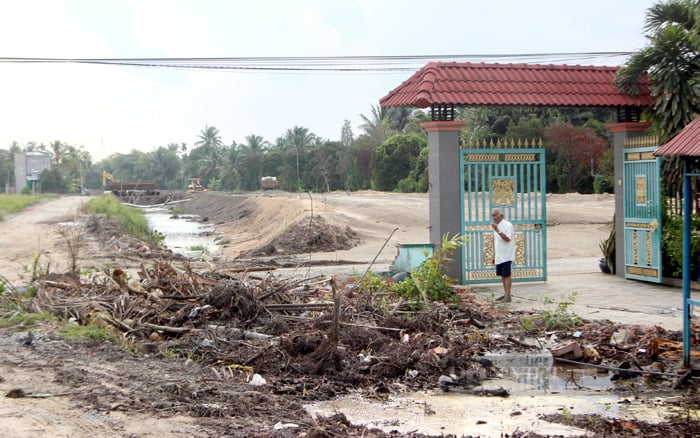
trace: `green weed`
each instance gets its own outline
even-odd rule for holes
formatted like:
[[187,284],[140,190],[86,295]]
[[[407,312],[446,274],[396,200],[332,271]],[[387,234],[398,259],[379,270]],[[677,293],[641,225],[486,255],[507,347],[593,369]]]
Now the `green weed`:
[[90,323],[86,325],[80,325],[73,323],[69,323],[59,328],[58,332],[64,337],[70,339],[89,339],[101,341],[112,341],[116,340],[116,337],[111,330],[103,325],[94,323]]
[[542,330],[558,330],[576,327],[582,320],[569,308],[575,303],[575,299],[578,293],[574,291],[569,297],[564,297],[558,302],[549,297],[545,297],[543,301],[545,305],[552,304],[556,304],[555,310],[545,310],[535,315],[521,318],[519,321],[520,326],[526,331],[532,333]]
[[160,351],[160,353],[163,358],[170,359],[174,359],[180,356],[179,355],[178,351],[174,348],[172,347],[168,347]]
[[57,317],[52,314],[43,312],[45,313],[16,313],[8,317],[4,317],[0,318],[0,328],[19,327],[27,328],[35,325],[39,322],[56,321]]

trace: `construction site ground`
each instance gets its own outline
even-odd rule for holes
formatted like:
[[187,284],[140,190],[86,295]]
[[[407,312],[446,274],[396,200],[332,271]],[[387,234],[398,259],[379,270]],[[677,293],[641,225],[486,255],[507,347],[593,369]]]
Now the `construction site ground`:
[[[493,298],[501,293],[500,284],[462,288],[459,303],[435,305],[415,315],[388,312],[377,297],[361,296],[350,287],[364,271],[388,272],[401,243],[429,242],[428,201],[426,194],[359,193],[297,194],[274,191],[252,193],[170,193],[168,200],[191,200],[175,204],[180,212],[197,214],[220,233],[221,251],[192,261],[161,248],[129,238],[118,226],[96,218],[85,218],[78,210],[87,197],[66,197],[44,202],[0,222],[1,273],[18,297],[34,287],[34,308],[83,324],[100,320],[117,335],[112,341],[88,339],[69,340],[55,333],[60,321],[2,328],[0,339],[0,436],[142,437],[299,436],[404,436],[351,424],[340,414],[327,418],[310,416],[302,406],[354,392],[377,398],[396,391],[440,389],[439,377],[456,372],[461,389],[472,389],[492,371],[476,360],[488,349],[528,352],[518,320],[541,311],[555,311],[559,302],[572,301],[567,309],[584,320],[574,329],[555,332],[563,340],[578,339],[596,347],[611,367],[629,361],[645,366],[660,362],[669,376],[660,385],[677,388],[686,406],[692,406],[693,380],[681,379],[679,343],[682,324],[682,296],[680,288],[632,281],[599,272],[599,242],[608,236],[614,211],[613,195],[548,195],[547,200],[548,281],[514,284],[512,304],[495,304]],[[681,417],[657,425],[620,419],[580,419],[555,412],[548,421],[572,422],[582,430],[611,436],[700,434],[698,424]],[[85,226],[77,261],[83,275],[69,275],[71,257],[66,248],[66,227]],[[611,347],[610,337],[624,330],[629,336],[627,348]],[[332,277],[342,307],[339,323],[334,322]],[[485,342],[472,342],[475,335],[484,340],[484,333],[503,333]],[[508,436],[542,436],[521,429]],[[654,357],[637,356],[637,351],[652,348]],[[265,385],[250,384],[262,378]]]

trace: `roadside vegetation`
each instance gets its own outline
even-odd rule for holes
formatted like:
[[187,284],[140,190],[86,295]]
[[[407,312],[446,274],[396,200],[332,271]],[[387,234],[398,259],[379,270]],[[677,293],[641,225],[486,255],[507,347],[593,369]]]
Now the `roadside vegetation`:
[[4,215],[14,213],[19,211],[30,205],[40,202],[42,200],[57,197],[53,194],[38,194],[34,195],[16,194],[0,194],[0,220],[4,220]]
[[86,205],[86,212],[101,215],[108,219],[120,222],[131,235],[148,242],[159,242],[163,240],[163,235],[149,228],[148,221],[140,210],[123,204],[115,197],[111,195],[107,195],[91,199]]

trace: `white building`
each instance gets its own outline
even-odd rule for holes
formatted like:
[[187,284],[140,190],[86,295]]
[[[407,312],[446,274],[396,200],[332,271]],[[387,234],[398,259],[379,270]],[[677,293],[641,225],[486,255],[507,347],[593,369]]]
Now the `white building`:
[[41,172],[51,168],[51,154],[48,152],[20,152],[14,154],[15,186],[16,193],[20,193],[24,187],[28,187],[34,192],[39,179]]

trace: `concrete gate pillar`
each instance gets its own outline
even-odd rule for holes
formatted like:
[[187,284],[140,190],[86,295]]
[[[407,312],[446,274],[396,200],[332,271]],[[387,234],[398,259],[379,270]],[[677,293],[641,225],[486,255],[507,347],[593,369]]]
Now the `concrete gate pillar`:
[[[459,142],[461,129],[466,124],[464,121],[445,120],[425,122],[420,124],[428,132],[429,200],[430,243],[434,244],[437,250],[440,246],[443,235],[447,234],[450,238],[457,234],[462,234],[461,223],[460,199],[461,191]],[[445,274],[462,284],[462,254],[461,248],[452,255],[452,260],[446,270]]]
[[606,127],[613,133],[614,151],[614,187],[615,209],[615,245],[616,255],[615,259],[616,275],[624,277],[625,272],[624,235],[624,197],[623,178],[624,148],[625,140],[629,138],[644,137],[646,131],[652,124],[648,122],[621,122],[607,124]]

